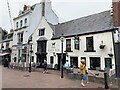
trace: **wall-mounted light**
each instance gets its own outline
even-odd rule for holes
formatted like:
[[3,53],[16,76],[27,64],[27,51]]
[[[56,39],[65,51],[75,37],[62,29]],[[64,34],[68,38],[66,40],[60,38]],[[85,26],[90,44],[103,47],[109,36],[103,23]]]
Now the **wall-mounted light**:
[[53,56],[56,56],[55,52],[53,52]]
[[110,52],[107,54],[111,57],[113,57],[112,50],[112,48],[110,48]]
[[104,46],[103,41],[101,41],[101,43],[99,47],[100,49],[104,49],[105,48],[105,44]]

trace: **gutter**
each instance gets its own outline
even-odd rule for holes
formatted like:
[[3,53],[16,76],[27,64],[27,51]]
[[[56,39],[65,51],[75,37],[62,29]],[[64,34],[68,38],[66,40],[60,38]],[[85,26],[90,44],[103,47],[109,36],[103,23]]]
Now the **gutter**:
[[[94,34],[106,32],[111,32],[112,30],[112,32],[117,29],[119,28],[110,28],[112,29],[107,30],[109,29],[103,31],[99,31],[93,32],[84,33],[80,34],[69,35],[63,36],[66,38],[71,37],[75,37],[77,35],[77,36],[81,36],[85,35]],[[57,37],[53,38],[55,37],[51,38],[51,40],[60,39],[60,36]]]

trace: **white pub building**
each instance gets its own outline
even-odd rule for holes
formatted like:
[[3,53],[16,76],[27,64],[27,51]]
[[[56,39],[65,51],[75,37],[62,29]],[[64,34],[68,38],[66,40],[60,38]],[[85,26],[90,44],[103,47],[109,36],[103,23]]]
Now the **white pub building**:
[[[37,64],[39,63],[38,67],[41,67],[44,60],[45,58],[47,61],[48,65],[51,65],[51,68],[55,68],[59,70],[60,68],[60,64],[62,51],[62,45],[60,37],[63,35],[63,65],[67,59],[71,67],[72,66],[79,67],[81,59],[85,59],[87,68],[94,70],[99,66],[100,70],[104,70],[105,67],[109,67],[111,70],[115,70],[115,54],[114,43],[119,42],[120,42],[120,36],[119,38],[120,33],[119,26],[120,28],[120,24],[116,24],[118,25],[115,24],[119,22],[114,22],[119,15],[115,15],[117,14],[115,13],[119,11],[113,6],[113,13],[111,13],[111,10],[106,11],[88,16],[62,23],[58,23],[58,19],[56,15],[52,10],[51,7],[51,3],[45,2],[46,3],[42,3],[31,6],[33,7],[28,7],[28,6],[22,11],[18,17],[14,18],[15,27],[15,31],[13,39],[13,44],[14,42],[12,54],[13,61],[16,56],[17,63],[18,61],[19,63],[19,59],[25,61],[26,63],[27,59],[27,55],[23,53],[25,52],[28,53],[29,49],[33,51],[31,57],[32,55],[32,62],[34,62]],[[27,50],[26,45],[27,45],[28,41],[31,46]]]

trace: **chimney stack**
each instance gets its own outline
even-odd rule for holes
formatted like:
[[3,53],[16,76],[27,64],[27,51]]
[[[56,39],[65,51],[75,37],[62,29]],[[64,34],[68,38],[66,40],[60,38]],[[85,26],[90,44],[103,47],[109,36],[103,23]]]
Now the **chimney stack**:
[[26,11],[27,9],[27,5],[25,5],[24,4],[23,11]]
[[45,16],[45,0],[42,0],[41,4],[42,2],[42,16]]
[[113,12],[113,25],[116,27],[120,27],[120,0],[112,0],[112,4]]

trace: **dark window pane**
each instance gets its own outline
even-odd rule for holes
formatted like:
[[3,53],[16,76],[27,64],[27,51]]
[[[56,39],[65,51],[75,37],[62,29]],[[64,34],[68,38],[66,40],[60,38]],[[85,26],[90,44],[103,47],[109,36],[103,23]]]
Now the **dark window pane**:
[[86,47],[87,51],[93,51],[94,49],[93,41],[93,37],[86,37]]
[[109,68],[112,69],[112,59],[110,58],[105,58],[105,68]]
[[22,27],[23,23],[22,19],[20,22],[20,27]]
[[38,52],[46,52],[46,41],[42,41],[37,43],[37,48]]
[[40,29],[39,32],[39,36],[41,36],[45,35],[45,29]]
[[18,21],[16,24],[16,28],[18,28]]
[[75,47],[74,45],[75,49],[79,50],[79,38],[75,38],[74,43]]
[[19,33],[18,36],[18,41],[19,43],[23,42],[23,33]]
[[100,67],[100,57],[90,57],[90,69],[95,70],[96,70],[96,67]]
[[50,64],[53,64],[54,62],[54,57],[52,56],[50,56]]
[[27,21],[27,19],[26,17],[24,22],[25,22],[26,25]]
[[71,39],[67,39],[66,42],[66,51],[71,51]]

